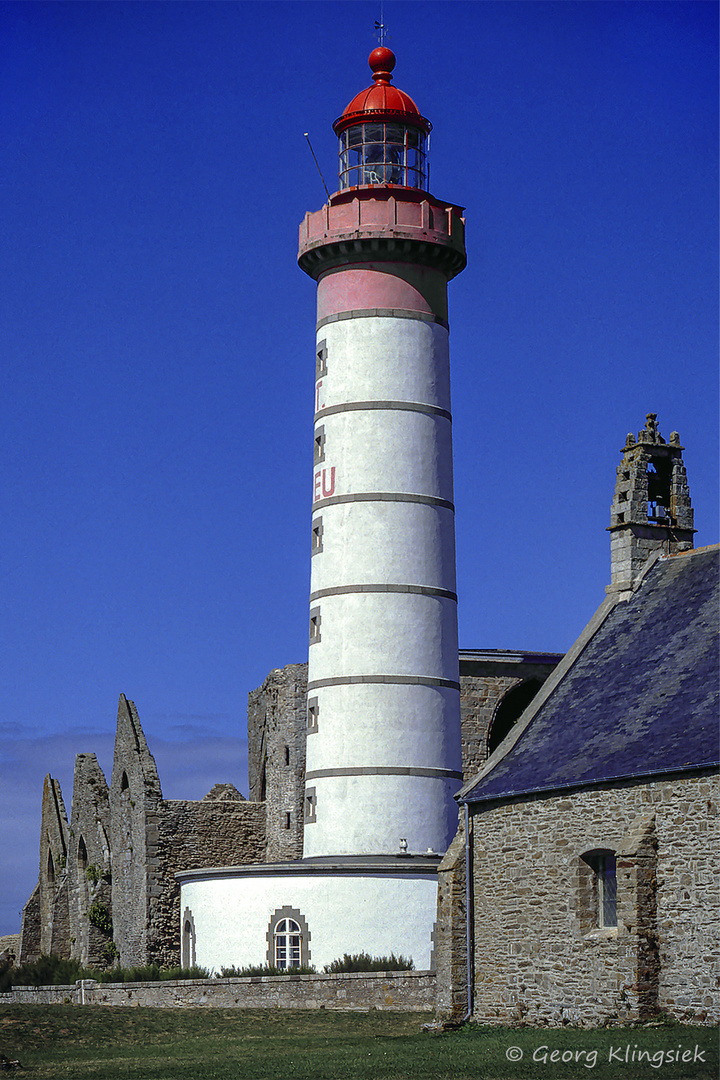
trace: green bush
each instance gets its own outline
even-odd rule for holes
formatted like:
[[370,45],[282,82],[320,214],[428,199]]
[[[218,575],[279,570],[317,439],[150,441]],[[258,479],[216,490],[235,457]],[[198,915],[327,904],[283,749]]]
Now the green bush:
[[372,957],[363,951],[362,953],[350,955],[346,953],[341,959],[337,959],[324,967],[324,972],[330,974],[354,972],[367,972],[409,970],[415,969],[413,961],[402,956],[397,957],[392,952],[389,957]]
[[87,913],[87,917],[92,925],[98,929],[104,934],[111,937],[113,932],[113,927],[111,915],[106,904],[97,901],[89,906]]
[[70,985],[83,977],[89,978],[92,976],[84,974],[82,967],[78,961],[74,960],[63,959],[54,955],[41,955],[37,960],[23,964],[18,967],[12,967],[6,973],[9,979],[8,990],[13,986]]
[[44,955],[33,962],[14,967],[0,968],[0,992],[7,992],[15,986],[70,985],[81,979],[94,980],[100,983],[181,980],[209,978],[209,970],[200,967],[184,968],[162,968],[157,965],[149,965],[144,967],[124,968],[118,966],[106,969],[84,968],[78,961],[62,959],[53,955]]

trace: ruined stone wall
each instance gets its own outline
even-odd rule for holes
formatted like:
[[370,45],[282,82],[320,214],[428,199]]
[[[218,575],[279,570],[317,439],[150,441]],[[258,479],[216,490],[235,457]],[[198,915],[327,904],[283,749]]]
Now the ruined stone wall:
[[248,751],[250,800],[267,803],[266,823],[267,837],[266,861],[271,862],[300,859],[303,852],[303,812],[305,776],[307,665],[291,665],[271,671],[261,687],[249,694],[248,703]]
[[[719,870],[715,853],[717,846],[718,778],[705,776],[632,783],[492,806],[473,813],[474,973],[474,1019],[484,1023],[599,1024],[615,1018],[626,1020],[652,1015],[658,1008],[679,1019],[720,1020],[715,986],[719,974],[716,917]],[[591,909],[581,854],[601,847],[617,852],[617,928],[598,928]]]
[[[39,898],[40,934],[36,955],[50,952],[54,941],[58,942],[61,950],[58,955],[69,958],[69,933],[67,927],[67,872],[69,833],[70,829],[59,783],[48,774],[44,779],[42,801],[39,861]],[[29,939],[23,933],[22,959],[29,958]],[[63,922],[65,932],[63,940]]]
[[506,693],[523,681],[520,677],[504,676],[461,676],[460,682],[462,759],[463,778],[465,783],[478,772],[488,756],[488,737],[494,714],[501,700]]
[[[86,965],[103,963],[103,952],[112,940],[110,927],[112,918],[110,816],[109,793],[107,782],[94,754],[77,754],[75,764],[70,833],[68,848],[68,929],[71,957]],[[58,946],[62,940],[62,930],[57,925],[54,937]]]
[[26,963],[34,960],[42,953],[41,942],[41,887],[39,882],[23,908],[21,927],[18,963]]
[[153,817],[163,799],[155,760],[150,753],[133,703],[120,695],[110,795],[112,847],[112,899],[114,939],[120,953],[120,962],[124,967],[147,964],[147,931],[151,915],[151,899],[157,899],[154,871],[157,866],[157,827]]
[[180,962],[180,936],[181,930],[180,889],[174,875],[181,870],[265,862],[265,804],[247,802],[232,785],[217,785],[202,801],[165,800],[155,814],[151,827],[157,831],[156,864],[153,868],[153,895],[150,902],[150,922],[147,941],[148,961],[165,966],[178,966]]

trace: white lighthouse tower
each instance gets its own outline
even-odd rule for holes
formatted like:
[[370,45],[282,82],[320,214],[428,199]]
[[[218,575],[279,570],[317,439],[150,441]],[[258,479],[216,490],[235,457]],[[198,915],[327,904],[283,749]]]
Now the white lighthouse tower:
[[357,95],[333,126],[340,140],[339,190],[301,224],[299,265],[318,282],[310,620],[303,858],[286,861],[180,871],[182,916],[197,963],[213,968],[265,964],[282,969],[305,964],[321,969],[346,953],[410,957],[418,971],[432,968],[438,865],[457,828],[457,810],[453,798],[462,781],[448,337],[447,282],[466,265],[462,209],[427,192],[427,137],[431,126],[408,96],[392,85],[393,53],[381,46],[369,56],[374,85]]
[[306,798],[304,856],[444,852],[457,827],[457,810],[453,797],[461,780],[459,683],[447,301],[447,282],[466,265],[462,210],[427,194],[427,136],[431,127],[409,96],[392,85],[393,52],[381,46],[369,55],[374,84],[356,96],[333,126],[340,141],[339,190],[319,212],[307,215],[301,227],[299,266],[318,281]]

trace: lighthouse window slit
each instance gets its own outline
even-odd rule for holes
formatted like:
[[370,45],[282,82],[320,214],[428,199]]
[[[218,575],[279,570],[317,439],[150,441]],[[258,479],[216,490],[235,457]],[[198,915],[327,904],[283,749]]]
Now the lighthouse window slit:
[[308,700],[307,717],[307,733],[314,733],[318,731],[319,708],[318,698],[315,697]]
[[317,796],[315,787],[306,789],[305,802],[305,811],[304,818],[306,823],[311,823],[316,821]]
[[313,521],[312,532],[311,555],[315,555],[321,553],[323,549],[323,545],[322,541],[323,535],[323,527],[322,516]]
[[309,643],[312,645],[321,641],[321,635],[320,630],[321,624],[321,620],[320,607],[312,609],[310,613],[310,626]]
[[324,445],[325,447],[325,431],[324,426],[321,426],[316,429],[314,444],[314,464],[319,464],[325,460]]
[[318,343],[316,357],[316,380],[327,375],[327,354],[326,339],[324,339]]

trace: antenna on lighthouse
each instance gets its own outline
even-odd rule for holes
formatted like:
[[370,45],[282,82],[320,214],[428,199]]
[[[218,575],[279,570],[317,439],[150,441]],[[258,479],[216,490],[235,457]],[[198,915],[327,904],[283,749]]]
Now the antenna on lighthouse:
[[383,15],[384,3],[381,1],[380,21],[375,20],[374,27],[376,32],[376,36],[381,46],[383,46],[386,38],[389,40],[390,36],[384,23],[384,13]]
[[309,133],[304,133],[304,137],[306,138],[310,151],[314,160],[324,188],[328,199],[330,199],[330,194],[328,190],[327,186],[325,182],[318,162],[309,139]]

